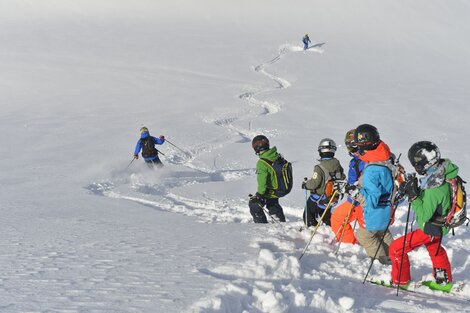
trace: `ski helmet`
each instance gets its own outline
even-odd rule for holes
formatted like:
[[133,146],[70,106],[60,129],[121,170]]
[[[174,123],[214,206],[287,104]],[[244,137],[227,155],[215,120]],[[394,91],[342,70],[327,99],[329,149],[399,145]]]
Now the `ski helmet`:
[[149,132],[148,128],[144,126],[145,127],[141,127],[140,132],[141,134],[145,132],[149,133],[147,132]]
[[325,138],[321,140],[318,146],[318,151],[321,157],[330,157],[334,156],[335,152],[336,152],[337,148],[336,144],[334,140],[329,138]]
[[267,137],[263,135],[258,135],[254,137],[252,141],[252,147],[254,150],[256,154],[258,154],[263,151],[268,150],[269,150],[270,146],[269,145],[269,141]]
[[369,124],[363,124],[358,126],[355,130],[354,135],[354,140],[359,150],[373,150],[379,145],[380,141],[380,136],[377,128]]
[[354,138],[355,129],[351,129],[346,133],[344,141],[349,153],[353,153],[357,152],[358,148]]
[[419,141],[411,146],[408,152],[408,157],[412,165],[415,169],[420,175],[424,175],[428,169],[439,162],[440,158],[440,153],[439,149],[433,142],[427,141]]

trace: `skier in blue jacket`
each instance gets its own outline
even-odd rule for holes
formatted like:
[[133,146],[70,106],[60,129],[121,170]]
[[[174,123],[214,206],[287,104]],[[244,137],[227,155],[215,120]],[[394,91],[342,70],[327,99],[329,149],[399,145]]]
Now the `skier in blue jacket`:
[[311,43],[311,41],[308,35],[309,34],[305,34],[304,38],[303,36],[302,42],[304,43],[304,50],[307,50],[308,48],[309,43]]
[[359,149],[360,159],[367,164],[362,172],[360,179],[360,188],[358,199],[363,209],[365,228],[359,227],[356,238],[366,251],[367,255],[372,258],[375,256],[382,264],[391,264],[388,254],[389,246],[393,240],[391,233],[387,228],[391,218],[391,205],[390,201],[394,187],[394,179],[387,165],[391,163],[392,155],[388,146],[380,138],[378,131],[374,126],[367,124],[362,124],[355,129],[354,139]]
[[158,155],[159,151],[155,147],[155,145],[161,145],[166,141],[163,135],[157,138],[150,135],[149,131],[147,127],[142,127],[140,130],[141,136],[136,145],[134,153],[134,159],[138,159],[138,155],[142,149],[142,156],[147,165],[152,168],[155,164],[158,167],[162,167],[163,165]]

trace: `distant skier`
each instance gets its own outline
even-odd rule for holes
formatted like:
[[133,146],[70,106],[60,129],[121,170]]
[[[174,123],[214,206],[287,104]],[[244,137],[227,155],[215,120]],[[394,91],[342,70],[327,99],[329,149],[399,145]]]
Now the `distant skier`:
[[356,237],[357,241],[363,246],[368,256],[372,258],[376,256],[380,263],[385,264],[390,264],[390,260],[388,256],[389,246],[393,240],[392,235],[389,230],[385,231],[390,221],[391,215],[391,199],[394,188],[394,179],[389,166],[392,166],[392,155],[388,146],[380,138],[378,130],[374,126],[367,124],[362,124],[357,127],[354,134],[354,140],[358,148],[359,157],[366,165],[362,172],[359,182],[360,188],[357,198],[363,209],[365,228],[359,227]]
[[331,204],[326,214],[325,211],[326,207],[332,198],[335,190],[339,181],[343,181],[346,177],[344,171],[339,162],[334,156],[337,149],[336,143],[332,139],[326,138],[321,140],[318,147],[318,151],[320,158],[320,163],[314,166],[313,177],[303,182],[302,187],[304,189],[310,190],[310,196],[307,200],[307,209],[303,215],[304,223],[308,226],[316,226],[318,223],[317,219],[321,217],[325,213],[323,221],[326,225],[330,226],[330,220],[332,208],[336,205],[339,198],[338,194],[335,195],[335,199],[331,200]]
[[150,135],[149,131],[147,127],[142,127],[140,130],[141,137],[138,141],[135,148],[134,155],[133,154],[134,159],[138,159],[138,155],[142,149],[142,156],[147,165],[152,168],[153,166],[162,167],[163,165],[158,155],[159,151],[155,147],[155,145],[161,145],[166,141],[163,135],[157,138]]
[[276,194],[276,189],[278,189],[279,185],[275,171],[272,165],[277,159],[282,158],[275,147],[270,148],[269,139],[263,135],[258,135],[252,139],[252,147],[259,158],[256,165],[256,169],[258,186],[256,194],[250,198],[249,203],[250,212],[255,223],[268,223],[263,207],[264,208],[265,205],[270,215],[276,217],[281,223],[286,221],[284,214],[283,209],[279,203],[279,198]]
[[[441,159],[440,151],[434,143],[427,141],[421,141],[412,145],[407,153],[410,162],[419,175],[423,175],[418,186],[418,179],[415,177],[402,184],[415,215],[419,228],[406,235],[406,244],[403,248],[404,238],[400,237],[393,241],[390,247],[390,257],[392,261],[392,283],[407,286],[410,280],[410,262],[407,253],[422,246],[426,247],[432,262],[435,282],[429,282],[428,286],[432,289],[448,291],[452,288],[452,279],[451,266],[446,251],[441,245],[442,237],[447,234],[449,229],[443,225],[442,220],[448,213],[452,205],[452,192],[451,185],[445,180],[457,178],[458,172],[458,166],[454,164],[448,159]],[[401,271],[401,277],[399,277],[400,265],[402,258]],[[404,247],[404,255],[402,253]]]
[[302,40],[302,41],[304,44],[304,50],[307,50],[309,46],[309,43],[311,43],[311,41],[308,35],[309,34],[305,34],[305,35]]

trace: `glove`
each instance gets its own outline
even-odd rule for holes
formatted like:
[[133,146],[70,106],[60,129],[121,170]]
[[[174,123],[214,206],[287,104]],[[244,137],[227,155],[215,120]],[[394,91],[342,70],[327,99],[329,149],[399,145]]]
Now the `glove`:
[[138,154],[134,154],[133,157],[134,159],[138,159]]
[[250,202],[256,202],[262,205],[266,204],[265,203],[265,201],[263,197],[258,192],[254,195],[250,194],[249,196],[250,198]]
[[303,182],[302,183],[301,188],[303,189],[307,189],[306,182],[307,184],[307,178],[305,177]]
[[345,186],[345,192],[352,198],[356,197],[357,193],[358,195],[359,190],[356,185],[349,185],[349,184]]
[[408,200],[411,201],[415,200],[419,195],[420,193],[420,189],[418,185],[418,180],[416,176],[412,176],[409,180],[406,181],[403,188],[404,188],[405,193],[408,197]]
[[163,141],[165,141],[165,139],[164,135],[160,135],[160,137],[159,138]]

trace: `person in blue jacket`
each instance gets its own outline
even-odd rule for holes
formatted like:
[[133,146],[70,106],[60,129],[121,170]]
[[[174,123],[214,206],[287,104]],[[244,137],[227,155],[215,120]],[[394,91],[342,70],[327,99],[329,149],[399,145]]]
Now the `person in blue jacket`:
[[147,127],[142,127],[140,130],[141,136],[136,145],[134,153],[134,159],[138,159],[138,155],[142,149],[142,156],[144,160],[149,167],[153,167],[154,165],[158,167],[162,167],[163,165],[158,155],[159,151],[155,147],[155,145],[161,145],[166,141],[163,135],[157,138],[150,135],[149,131]]
[[304,38],[303,36],[302,42],[304,43],[304,50],[307,50],[308,48],[309,43],[311,43],[311,41],[308,35],[309,34],[305,34]]
[[383,264],[391,264],[389,257],[389,247],[393,239],[391,234],[387,227],[391,218],[391,198],[394,187],[394,180],[392,172],[389,166],[392,166],[392,155],[388,146],[380,138],[378,131],[374,126],[367,124],[362,124],[355,129],[354,139],[359,150],[359,157],[366,165],[362,172],[359,182],[360,188],[358,198],[357,198],[363,208],[364,222],[365,228],[360,227],[356,235],[356,239],[364,248],[368,256],[372,258],[376,255],[376,258]]

